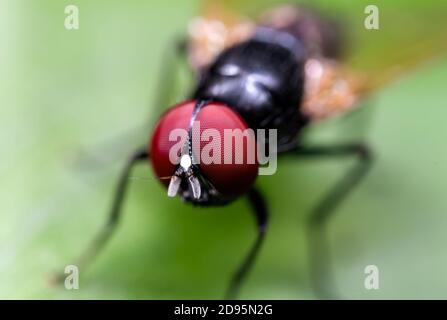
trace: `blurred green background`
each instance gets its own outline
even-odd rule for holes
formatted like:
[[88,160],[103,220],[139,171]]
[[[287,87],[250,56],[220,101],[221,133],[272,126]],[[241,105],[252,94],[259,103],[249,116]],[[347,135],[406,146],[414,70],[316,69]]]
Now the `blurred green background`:
[[[183,34],[190,18],[200,13],[197,1],[100,1],[0,0],[0,189],[0,298],[131,299],[221,298],[230,277],[255,238],[255,228],[246,202],[241,200],[223,208],[198,209],[184,204],[178,199],[168,199],[164,188],[154,179],[148,166],[140,165],[132,175],[145,178],[132,181],[121,225],[104,251],[90,268],[81,274],[80,289],[72,291],[48,285],[46,279],[49,273],[70,264],[87,244],[104,221],[120,169],[129,151],[145,143],[149,132],[140,129],[153,121],[169,105],[154,105],[159,86],[161,62],[173,40]],[[324,142],[364,139],[370,143],[377,155],[375,166],[364,181],[338,210],[329,227],[337,288],[342,298],[447,298],[447,203],[446,92],[447,59],[443,58],[427,64],[380,91],[354,113],[315,125],[307,134],[308,140]],[[288,161],[280,162],[277,174],[259,178],[258,183],[271,207],[271,224],[264,246],[239,298],[262,299],[315,299],[310,283],[304,224],[309,211],[353,162],[349,160]],[[407,30],[399,35],[403,42],[417,44],[444,23],[447,3],[424,1],[376,1],[381,11],[381,30],[368,33],[363,27],[365,1],[344,1],[318,1],[319,6],[355,25],[350,30],[362,46],[353,56],[354,63],[364,60],[374,67],[403,49],[391,36],[395,30]],[[364,267],[370,264],[378,265],[380,272],[380,289],[369,291],[364,288]],[[69,31],[64,28],[65,5],[76,4],[80,10],[80,30]],[[170,102],[184,98],[191,84],[186,78],[169,98]],[[90,168],[79,160],[97,154],[105,164]],[[255,1],[244,6],[249,14],[276,1]],[[401,17],[416,17],[419,13],[421,18],[408,25],[399,23]]]

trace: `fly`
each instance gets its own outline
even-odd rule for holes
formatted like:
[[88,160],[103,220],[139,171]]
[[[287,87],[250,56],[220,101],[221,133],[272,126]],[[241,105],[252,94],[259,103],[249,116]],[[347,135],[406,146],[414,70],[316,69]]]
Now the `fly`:
[[[226,24],[221,21],[204,17],[193,20],[188,29],[188,36],[181,48],[197,78],[196,85],[187,100],[178,103],[161,116],[146,147],[135,151],[123,169],[107,223],[76,263],[82,269],[98,254],[117,226],[132,168],[138,163],[144,162],[151,165],[156,176],[166,187],[168,197],[181,197],[184,201],[200,206],[223,205],[245,196],[250,203],[257,227],[257,236],[249,252],[233,275],[226,294],[227,299],[235,297],[254,262],[268,230],[269,210],[266,200],[254,184],[260,168],[260,161],[248,162],[251,144],[257,145],[255,149],[276,146],[272,152],[281,156],[318,158],[323,157],[352,157],[358,160],[348,173],[323,199],[311,213],[309,239],[311,255],[313,285],[321,298],[335,297],[324,254],[327,250],[323,232],[329,218],[338,206],[367,173],[372,164],[372,152],[365,142],[334,145],[304,145],[301,139],[303,129],[316,122],[352,110],[376,87],[391,78],[389,73],[376,77],[354,72],[341,61],[346,35],[338,22],[323,16],[310,9],[297,6],[282,6],[265,12],[257,21],[242,19]],[[210,145],[210,157],[219,161],[200,162],[200,149],[206,148],[202,141],[194,136],[195,122],[200,122],[202,129],[211,129],[219,136],[224,136],[227,129],[240,132],[262,130],[276,130],[275,141],[256,139],[255,135],[245,134],[241,146],[226,148],[223,141],[207,138]],[[244,161],[224,163],[226,156],[234,160],[236,152],[242,153]],[[175,130],[183,130],[184,136],[171,136]]]

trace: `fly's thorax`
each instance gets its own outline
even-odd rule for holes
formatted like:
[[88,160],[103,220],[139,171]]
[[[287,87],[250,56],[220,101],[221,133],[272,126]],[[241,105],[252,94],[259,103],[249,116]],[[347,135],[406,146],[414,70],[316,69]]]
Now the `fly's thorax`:
[[289,49],[281,45],[257,39],[253,39],[234,46],[223,52],[211,66],[204,71],[198,86],[194,94],[194,99],[210,99],[228,104],[240,114],[252,129],[278,129],[278,142],[282,144],[294,139],[303,122],[303,117],[299,109],[303,94],[304,80],[303,72],[304,62],[297,58],[296,54]]

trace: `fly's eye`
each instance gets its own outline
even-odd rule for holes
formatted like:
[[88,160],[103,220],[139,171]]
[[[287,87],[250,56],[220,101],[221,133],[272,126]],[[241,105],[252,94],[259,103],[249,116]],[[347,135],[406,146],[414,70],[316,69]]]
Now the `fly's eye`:
[[[177,166],[180,162],[181,152],[170,156],[170,153],[177,144],[182,142],[180,136],[176,135],[176,131],[187,131],[194,106],[194,102],[185,102],[174,107],[169,110],[163,115],[159,121],[151,138],[151,142],[149,146],[150,161],[157,177],[167,186],[169,185],[169,179],[174,173]],[[178,160],[177,162],[173,161],[169,158],[176,158],[174,160]]]
[[163,178],[172,176],[181,164],[180,162],[185,149],[185,144],[189,143],[189,133],[191,133],[191,140],[190,144],[193,164],[197,174],[204,178],[218,193],[227,198],[236,197],[246,192],[254,182],[258,173],[257,153],[255,134],[238,114],[229,107],[219,103],[209,103],[199,111],[191,127],[190,123],[196,101],[189,101],[178,105],[169,110],[158,122],[151,140],[150,149],[152,166],[156,174],[167,187],[170,180]]

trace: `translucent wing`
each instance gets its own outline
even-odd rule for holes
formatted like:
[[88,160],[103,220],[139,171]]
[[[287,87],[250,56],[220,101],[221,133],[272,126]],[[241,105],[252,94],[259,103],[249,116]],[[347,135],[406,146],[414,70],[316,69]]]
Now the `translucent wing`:
[[[365,24],[372,15],[371,2],[367,0],[345,1],[309,0],[307,1],[291,1],[287,3],[316,9],[325,16],[338,20],[344,28],[347,35],[346,52],[346,61],[349,65],[357,70],[370,72],[379,78],[383,78],[382,74],[390,74],[389,70],[406,69],[416,66],[423,62],[447,54],[447,2],[435,0],[395,0],[391,1],[383,0],[373,1],[378,11],[378,29],[366,29]],[[265,0],[255,1],[215,0],[203,0],[202,6],[205,17],[221,20],[225,23],[238,21],[235,17],[251,17],[254,21],[264,12],[276,6],[284,5],[285,1]]]
[[[370,6],[371,2],[366,0],[348,1],[336,1],[313,0],[291,2],[305,8],[310,8],[338,22],[344,31],[345,38],[336,40],[344,42],[338,44],[344,51],[342,60],[331,61],[317,57],[306,66],[310,76],[306,76],[308,85],[303,108],[314,119],[324,118],[347,110],[354,106],[363,96],[426,63],[446,55],[447,51],[447,2],[434,0],[394,1],[375,1],[375,6]],[[223,1],[209,0],[203,2],[203,17],[209,21],[219,21],[217,29],[221,29],[220,45],[214,47],[214,51],[203,59],[202,66],[207,64],[225,47],[248,38],[257,22],[262,21],[263,12],[279,6],[283,6],[285,2],[275,1]],[[283,10],[285,20],[291,10]],[[279,22],[283,19],[279,16]],[[253,20],[246,18],[251,16]]]
[[[346,61],[350,68],[367,75],[368,84],[371,89],[376,88],[421,65],[432,60],[447,55],[447,20],[445,16],[447,12],[447,3],[443,1],[422,0],[404,1],[375,1],[375,7],[370,6],[371,1],[359,0],[354,2],[328,3],[321,1],[316,1],[322,9],[343,19],[348,38],[346,57]],[[367,29],[365,24],[373,18],[377,12],[377,29]]]

